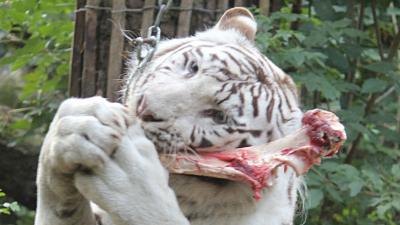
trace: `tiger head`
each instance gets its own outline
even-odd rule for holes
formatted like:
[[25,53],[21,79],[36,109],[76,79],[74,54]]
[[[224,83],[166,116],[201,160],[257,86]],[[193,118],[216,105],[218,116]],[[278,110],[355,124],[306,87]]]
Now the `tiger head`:
[[[255,35],[257,26],[252,14],[246,8],[233,8],[225,13],[214,27],[191,37],[162,41],[159,45],[150,64],[146,68],[144,72],[136,77],[128,88],[129,92],[126,102],[140,120],[146,134],[154,143],[159,151],[210,151],[247,146],[265,143],[283,136],[299,127],[302,114],[298,106],[296,88],[291,78],[258,51],[254,44]],[[129,73],[133,73],[135,64],[133,61],[127,65],[131,67]]]

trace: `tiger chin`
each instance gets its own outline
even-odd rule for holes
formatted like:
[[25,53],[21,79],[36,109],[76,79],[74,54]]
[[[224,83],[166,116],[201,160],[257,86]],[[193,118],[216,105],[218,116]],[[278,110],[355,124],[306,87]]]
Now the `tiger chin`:
[[[266,143],[284,136],[300,127],[302,113],[298,106],[297,91],[292,79],[256,49],[254,41],[257,26],[252,14],[246,8],[234,8],[226,11],[214,28],[198,33],[191,37],[161,41],[150,64],[125,87],[127,95],[124,105],[110,102],[100,97],[81,99],[68,99],[61,104],[52,122],[41,149],[37,178],[38,198],[35,225],[162,225],[166,224],[219,225],[286,225],[293,224],[298,191],[301,181],[293,171],[278,170],[272,186],[264,189],[260,200],[255,200],[251,189],[248,185],[237,182],[168,173],[158,159],[158,152],[193,151],[213,151]],[[128,65],[128,75],[134,73],[135,58],[132,58]]]

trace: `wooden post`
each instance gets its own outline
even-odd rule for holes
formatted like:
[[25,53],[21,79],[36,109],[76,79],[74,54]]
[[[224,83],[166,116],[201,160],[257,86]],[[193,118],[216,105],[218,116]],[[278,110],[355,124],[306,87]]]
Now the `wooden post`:
[[[217,10],[217,4],[216,6],[217,0],[210,0],[208,1],[207,1],[206,5],[206,9],[213,10]],[[213,19],[215,19],[215,14],[214,12]]]
[[[209,20],[211,20],[212,21],[210,25],[214,25],[215,19],[216,21],[217,14],[216,10],[219,10],[217,6],[217,1],[219,0],[209,0],[208,2],[207,0],[206,9],[213,10],[215,10],[214,13],[210,13],[209,16],[210,14]],[[204,20],[203,22],[205,22]]]
[[262,15],[267,16],[269,15],[270,4],[270,0],[259,0],[259,4],[260,12]]
[[218,7],[216,7],[220,10],[217,14],[217,21],[220,18],[228,7],[229,1],[227,0],[218,0]]
[[270,6],[271,4],[270,10],[271,8],[270,12],[274,12],[279,11],[282,7],[283,3],[282,5],[282,0],[270,0]]
[[181,6],[180,4],[181,10],[179,14],[178,26],[177,35],[179,37],[185,37],[189,35],[191,20],[192,14],[193,0],[184,0],[186,1],[181,1]]
[[147,31],[150,26],[152,26],[154,18],[154,14],[155,0],[146,0],[144,4],[144,8],[143,12],[141,30],[141,34],[142,36],[146,36],[147,35]]
[[111,34],[110,42],[108,67],[107,76],[107,90],[106,97],[111,101],[117,101],[119,96],[117,91],[120,89],[121,81],[121,70],[123,63],[122,57],[124,48],[124,38],[121,32],[120,28],[125,30],[126,21],[125,14],[122,10],[126,8],[124,1],[118,0],[113,0],[112,7],[113,10],[120,10],[117,12],[113,12],[112,15],[113,26]]
[[[111,101],[117,101],[119,96],[118,93],[121,83],[121,76],[127,53],[130,49],[121,33],[120,28],[130,30],[131,34],[140,35],[138,31],[140,30],[142,35],[147,35],[148,28],[153,24],[154,16],[158,9],[156,0],[76,0],[77,6],[71,65],[70,64],[69,92],[70,96],[77,97],[90,97],[96,95],[100,95],[106,97]],[[169,12],[165,14],[161,25],[163,37],[172,38],[176,36],[187,36],[193,33],[193,31],[200,31],[207,27],[211,27],[230,5],[247,5],[251,0],[181,0],[179,7],[171,7]]]
[[234,3],[235,6],[243,6],[243,0],[235,0]]
[[[84,45],[85,49],[83,59],[83,67],[82,82],[81,97],[90,97],[96,95],[96,52],[97,46],[96,42],[97,20],[97,10],[89,8],[87,8],[86,11],[85,25],[86,29],[85,32]],[[100,3],[100,0],[88,0],[87,4],[91,6],[98,7]]]
[[85,28],[85,8],[86,0],[77,0],[77,5],[76,7],[77,11],[75,17],[75,24],[73,42],[73,46],[71,58],[70,72],[69,81],[69,96],[74,97],[80,97],[81,93],[81,85],[83,60],[83,56]]

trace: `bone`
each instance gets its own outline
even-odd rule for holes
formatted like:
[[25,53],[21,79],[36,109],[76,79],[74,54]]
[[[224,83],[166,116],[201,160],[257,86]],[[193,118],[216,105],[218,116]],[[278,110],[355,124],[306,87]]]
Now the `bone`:
[[302,127],[294,133],[269,143],[261,145],[235,149],[219,152],[198,152],[197,155],[185,153],[171,154],[160,154],[160,160],[170,173],[212,177],[244,182],[250,184],[254,191],[255,198],[258,199],[260,190],[266,187],[273,185],[273,178],[278,167],[285,166],[285,170],[289,167],[293,169],[298,176],[305,174],[315,164],[319,165],[322,158],[330,157],[336,154],[346,139],[346,135],[344,127],[333,113],[319,109],[315,109],[305,113],[302,120]]

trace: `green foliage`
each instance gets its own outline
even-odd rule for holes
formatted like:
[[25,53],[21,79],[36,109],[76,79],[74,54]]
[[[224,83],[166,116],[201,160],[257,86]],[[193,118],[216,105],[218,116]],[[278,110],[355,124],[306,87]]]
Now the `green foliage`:
[[[68,72],[73,26],[73,18],[74,1],[54,0],[20,0],[6,1],[2,0],[0,5],[0,79],[9,83],[2,83],[0,104],[8,106],[0,117],[3,122],[0,126],[0,135],[13,141],[8,144],[13,145],[27,141],[36,144],[41,142],[37,139],[43,135],[60,101],[65,98],[68,76]],[[10,87],[4,90],[3,87]]]
[[[2,202],[0,206],[0,214],[4,214],[9,215],[12,213],[10,212],[18,212],[20,209],[20,207],[17,202],[10,202],[12,203],[6,202]],[[0,198],[4,198],[6,195],[0,188]]]
[[[38,151],[42,139],[55,112],[61,100],[66,98],[66,92],[68,80],[68,73],[72,39],[74,10],[75,0],[0,0],[0,141],[3,145],[5,141],[9,146],[18,145],[24,145],[29,146],[28,151]],[[0,224],[28,225],[33,224],[34,212],[8,198],[3,201],[4,193],[0,192]]]
[[[301,14],[291,14],[292,1],[285,1],[286,5],[279,11],[267,17],[257,16],[260,31],[257,37],[257,44],[268,57],[285,71],[292,75],[299,87],[304,109],[325,108],[338,114],[345,125],[348,139],[345,147],[337,157],[324,161],[320,167],[315,167],[306,177],[309,190],[308,217],[306,224],[357,224],[361,225],[376,224],[397,224],[400,219],[400,157],[399,143],[400,139],[400,100],[399,57],[388,58],[396,38],[396,24],[391,16],[400,16],[400,5],[395,1],[379,1],[375,7],[370,1],[349,1],[329,0],[327,1],[309,1],[304,3]],[[379,34],[375,30],[375,21],[371,15],[374,7],[378,15]],[[359,20],[359,14],[362,7],[365,15]],[[377,34],[381,37],[382,45],[378,44]]]
[[[15,221],[15,225],[30,225],[34,223],[34,218],[35,214],[34,211],[30,210],[14,201],[12,202],[8,202],[3,199],[4,197],[5,199],[6,195],[0,188],[0,224],[2,224],[1,216],[4,215],[8,218],[12,220],[13,218],[11,217],[16,217]],[[7,225],[9,224],[8,222]]]

